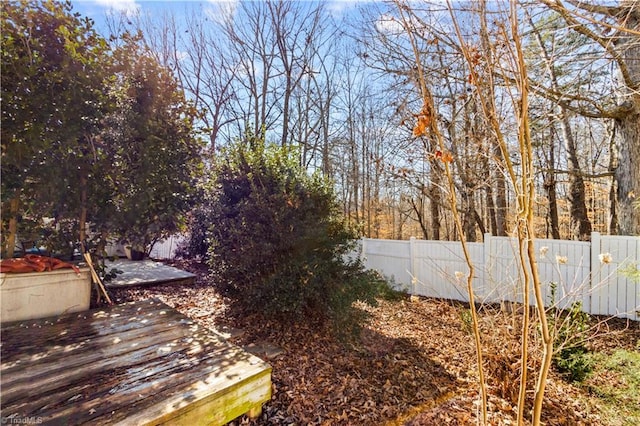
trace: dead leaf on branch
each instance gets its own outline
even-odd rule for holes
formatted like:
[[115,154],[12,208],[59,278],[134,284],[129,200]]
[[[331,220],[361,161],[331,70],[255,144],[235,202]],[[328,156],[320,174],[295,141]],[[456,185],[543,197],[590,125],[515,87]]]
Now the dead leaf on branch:
[[416,137],[427,135],[430,124],[431,126],[431,121],[432,115],[430,109],[425,105],[417,116],[417,123],[413,130],[413,136]]
[[413,136],[415,137],[419,137],[427,134],[427,130],[430,123],[430,119],[428,116],[424,115],[420,115],[419,114],[417,123],[413,130]]
[[439,150],[434,155],[436,159],[440,159],[442,162],[446,163],[450,163],[453,161],[453,157],[451,153],[447,151],[443,152]]

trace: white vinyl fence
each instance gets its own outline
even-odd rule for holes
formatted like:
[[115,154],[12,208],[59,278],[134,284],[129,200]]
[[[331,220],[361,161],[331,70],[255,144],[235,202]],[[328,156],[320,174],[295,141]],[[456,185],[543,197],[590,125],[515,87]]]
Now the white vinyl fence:
[[158,241],[153,246],[149,257],[153,259],[171,259],[175,258],[175,253],[178,246],[186,240],[186,236],[178,234],[171,236],[165,240]]
[[[180,244],[186,240],[186,236],[178,234],[171,236],[164,240],[157,241],[153,246],[149,255],[150,258],[159,260],[170,259],[174,259],[176,255],[176,250]],[[108,243],[105,249],[108,256],[125,256],[125,249],[124,245],[116,240],[113,241]]]
[[[554,300],[558,307],[565,308],[577,301],[582,302],[583,311],[593,314],[612,316],[640,320],[640,283],[634,282],[620,273],[619,269],[632,265],[640,268],[640,237],[614,236],[604,236],[594,232],[590,242],[542,239],[535,240],[536,256],[546,304],[550,305]],[[407,241],[368,239],[362,239],[362,256],[366,267],[373,269],[394,280],[396,288],[406,290],[412,294],[463,301],[468,301],[466,282],[468,270],[460,242],[430,241],[413,239]],[[518,243],[516,239],[507,237],[496,237],[486,234],[484,242],[467,244],[474,267],[474,293],[478,302],[493,303],[503,301],[522,302],[522,277],[518,269]],[[530,302],[534,303],[533,290],[530,295]],[[554,298],[552,294],[552,285],[556,288]]]

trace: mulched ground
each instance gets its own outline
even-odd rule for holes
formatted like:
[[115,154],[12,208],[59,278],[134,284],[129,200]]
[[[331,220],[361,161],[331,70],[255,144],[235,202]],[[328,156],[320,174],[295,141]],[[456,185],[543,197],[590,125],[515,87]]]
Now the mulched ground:
[[[479,416],[479,391],[473,339],[468,326],[468,306],[448,301],[412,297],[397,301],[381,301],[378,307],[360,306],[372,314],[359,339],[349,344],[334,340],[327,331],[297,326],[283,327],[264,318],[250,317],[231,312],[226,301],[211,284],[206,266],[193,262],[177,261],[172,265],[196,274],[199,278],[191,286],[156,286],[114,290],[112,294],[116,303],[156,297],[207,327],[242,329],[244,334],[230,339],[233,343],[244,346],[254,343],[274,345],[282,350],[281,354],[268,360],[273,368],[273,399],[264,406],[260,419],[241,418],[231,424],[278,425],[457,425],[477,424]],[[518,388],[518,345],[515,338],[519,325],[516,314],[499,314],[488,308],[481,313],[481,328],[483,332],[486,370],[489,395],[489,423],[493,425],[515,425],[515,400]],[[547,388],[543,422],[548,425],[607,424],[582,390],[565,382],[553,371]],[[622,347],[632,349],[640,337],[638,323],[627,324],[619,319],[596,324],[600,335],[590,343],[595,348],[606,351]],[[533,351],[531,365],[535,364],[540,357]]]

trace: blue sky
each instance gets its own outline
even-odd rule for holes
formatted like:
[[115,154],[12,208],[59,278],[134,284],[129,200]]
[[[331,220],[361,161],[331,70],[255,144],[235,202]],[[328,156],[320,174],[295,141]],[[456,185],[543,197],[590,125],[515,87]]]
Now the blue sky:
[[[229,10],[234,10],[240,0],[191,0],[187,1],[179,0],[98,0],[72,0],[73,10],[94,20],[99,31],[103,29],[106,16],[111,13],[140,14],[160,15],[169,11],[178,15],[182,14],[186,10],[194,7],[215,8]],[[373,2],[369,0],[324,0],[329,11],[333,14],[337,16],[355,9],[358,5],[364,2]]]
[[81,14],[94,20],[98,31],[103,31],[105,26],[106,17],[112,14],[139,15],[160,16],[168,12],[172,13],[178,16],[182,15],[186,10],[197,7],[209,7],[213,8],[226,7],[234,8],[235,1],[195,0],[188,1],[174,0],[163,0],[159,1],[141,0],[72,0],[73,10]]

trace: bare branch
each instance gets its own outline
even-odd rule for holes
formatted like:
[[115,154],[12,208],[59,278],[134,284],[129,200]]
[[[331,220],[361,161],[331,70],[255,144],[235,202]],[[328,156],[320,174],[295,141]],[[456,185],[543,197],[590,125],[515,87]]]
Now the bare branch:
[[[626,86],[634,90],[639,89],[640,83],[634,81],[626,63],[620,52],[615,49],[615,38],[604,36],[597,34],[585,25],[579,22],[576,18],[576,13],[566,8],[560,0],[541,0],[546,6],[558,13],[573,30],[589,38],[598,44],[616,61],[623,79]],[[631,30],[624,28],[625,32]]]

